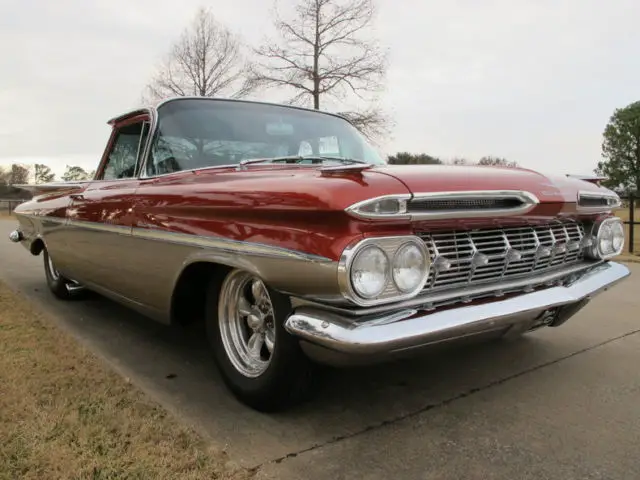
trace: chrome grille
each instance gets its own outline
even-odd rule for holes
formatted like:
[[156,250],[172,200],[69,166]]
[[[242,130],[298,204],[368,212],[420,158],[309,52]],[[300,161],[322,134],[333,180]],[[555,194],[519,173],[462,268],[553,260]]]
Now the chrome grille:
[[428,248],[432,262],[429,282],[425,287],[425,291],[439,290],[450,287],[495,281],[535,273],[540,273],[552,268],[576,263],[582,260],[584,229],[581,224],[574,222],[559,222],[542,226],[530,226],[446,232],[424,233],[419,234]]

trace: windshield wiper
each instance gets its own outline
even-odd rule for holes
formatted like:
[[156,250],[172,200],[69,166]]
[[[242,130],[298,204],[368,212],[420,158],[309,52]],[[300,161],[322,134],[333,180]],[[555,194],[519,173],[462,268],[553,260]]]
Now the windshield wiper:
[[312,163],[321,163],[325,161],[337,161],[350,164],[364,164],[368,165],[368,162],[349,158],[328,156],[304,156],[299,155],[295,156],[289,156],[266,158],[258,158],[242,160],[239,164],[240,168],[250,164],[261,163],[277,163],[282,162],[295,164],[300,163],[306,160],[311,160]]

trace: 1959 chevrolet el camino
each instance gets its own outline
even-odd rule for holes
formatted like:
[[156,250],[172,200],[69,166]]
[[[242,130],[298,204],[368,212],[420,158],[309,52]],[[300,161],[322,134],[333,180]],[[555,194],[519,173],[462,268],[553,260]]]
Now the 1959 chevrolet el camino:
[[267,411],[286,408],[308,391],[315,363],[342,365],[380,361],[419,351],[420,347],[467,338],[513,336],[542,327],[557,327],[579,311],[592,297],[629,275],[627,267],[609,260],[624,249],[623,225],[611,212],[621,204],[617,194],[590,181],[566,177],[552,178],[526,169],[429,165],[396,166],[387,164],[346,119],[328,113],[264,103],[187,97],[167,100],[156,107],[137,110],[111,119],[112,132],[93,181],[42,184],[34,198],[15,209],[20,225],[10,236],[34,255],[43,254],[45,279],[53,294],[65,300],[91,289],[167,324],[204,320],[215,360],[227,385],[238,398],[254,408]]

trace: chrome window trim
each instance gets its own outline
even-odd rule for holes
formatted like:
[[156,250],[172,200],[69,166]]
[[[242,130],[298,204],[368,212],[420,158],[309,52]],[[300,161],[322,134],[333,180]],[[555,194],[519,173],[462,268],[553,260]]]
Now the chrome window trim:
[[[576,207],[579,212],[592,213],[607,213],[614,209],[619,208],[622,204],[620,197],[614,192],[609,193],[607,192],[583,191],[582,190],[577,192],[576,203]],[[616,202],[612,205],[600,206],[585,206],[581,205],[581,198],[612,199]]]
[[[149,131],[141,158],[141,164],[137,178],[140,180],[148,179],[154,176],[147,176],[147,166],[151,152],[151,148],[157,132],[158,116],[157,108],[149,108],[150,119],[151,123]],[[170,172],[174,174],[178,172]]]
[[[519,190],[478,190],[472,191],[422,192],[411,194],[400,194],[377,196],[351,205],[344,210],[357,217],[367,219],[405,219],[413,221],[418,220],[467,218],[523,215],[535,208],[540,202],[538,198],[530,192]],[[511,198],[520,200],[523,204],[519,207],[504,209],[480,209],[466,210],[411,212],[407,211],[394,214],[378,214],[358,211],[360,208],[373,202],[390,199],[406,200],[408,204],[414,201],[427,200],[448,200],[493,199]]]
[[[422,291],[429,277],[430,265],[431,260],[425,244],[420,237],[413,235],[373,237],[359,240],[344,248],[338,263],[338,286],[344,298],[356,305],[365,307],[401,301],[414,297]],[[385,287],[392,283],[396,292],[394,296],[376,297],[368,299],[359,296],[351,284],[350,268],[357,254],[365,247],[370,245],[375,245],[384,251],[389,259],[389,273]],[[420,284],[412,291],[403,293],[395,286],[392,273],[394,259],[398,249],[406,243],[413,243],[420,249],[425,257],[427,266],[426,273]],[[385,242],[398,242],[397,248],[391,254],[384,246]]]

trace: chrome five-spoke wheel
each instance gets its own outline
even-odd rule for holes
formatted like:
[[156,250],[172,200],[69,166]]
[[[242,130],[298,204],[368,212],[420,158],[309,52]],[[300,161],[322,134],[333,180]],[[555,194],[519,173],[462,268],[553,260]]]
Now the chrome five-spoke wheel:
[[274,309],[268,292],[263,282],[258,278],[247,272],[237,270],[228,277],[220,294],[219,323],[222,342],[227,355],[230,361],[237,370],[246,377],[254,378],[262,374],[268,367],[274,351],[276,339],[275,318]]
[[284,323],[293,310],[289,297],[269,287],[268,283],[253,273],[238,269],[233,269],[222,275],[214,275],[211,279],[207,292],[206,317],[207,333],[217,365],[226,384],[238,399],[257,410],[266,411],[281,410],[304,399],[311,392],[312,380],[312,365],[302,351],[298,339],[290,335],[284,328]]

